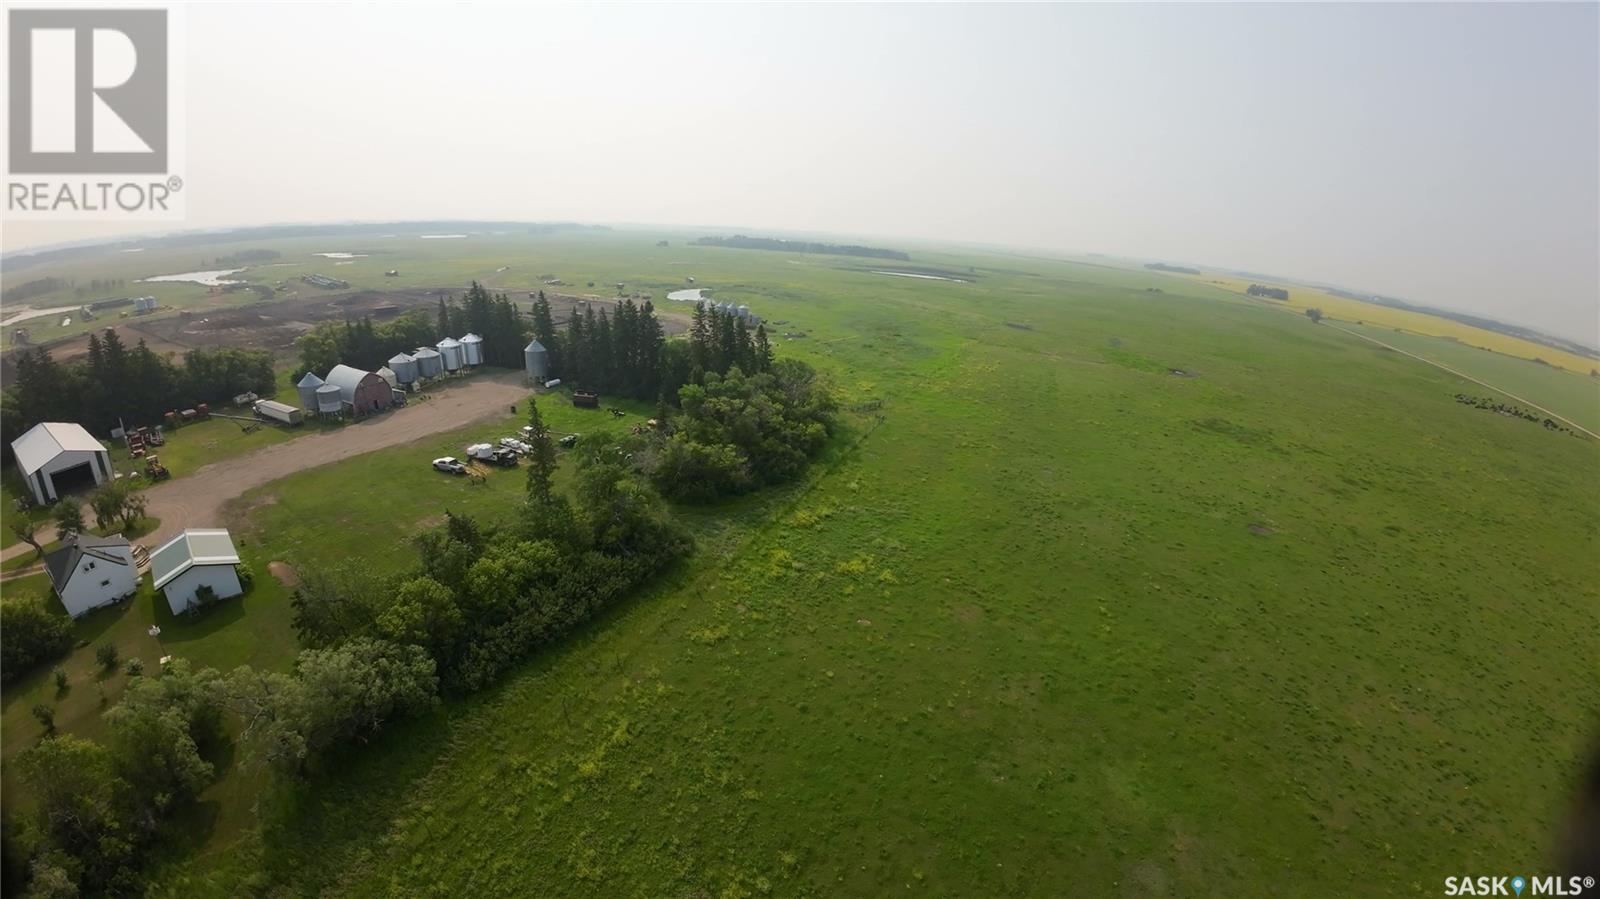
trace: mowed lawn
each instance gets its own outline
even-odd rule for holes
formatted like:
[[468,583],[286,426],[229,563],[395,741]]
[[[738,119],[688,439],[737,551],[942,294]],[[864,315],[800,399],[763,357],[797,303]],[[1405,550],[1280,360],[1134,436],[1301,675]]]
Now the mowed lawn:
[[[711,510],[679,510],[699,538],[699,553],[658,584],[489,690],[329,761],[309,781],[271,785],[237,838],[164,863],[157,894],[540,895],[1355,895],[1430,892],[1452,873],[1546,867],[1582,754],[1600,737],[1599,604],[1591,561],[1600,549],[1600,446],[1455,403],[1458,378],[1303,319],[1152,276],[1034,260],[918,255],[918,263],[975,269],[968,285],[842,272],[830,259],[743,251],[693,251],[695,274],[808,337],[779,343],[779,351],[815,361],[858,410],[808,482]],[[425,461],[476,436],[461,433],[307,472],[247,495],[235,510],[257,551],[301,566],[356,560],[382,570],[410,559],[404,536],[453,509],[495,520],[520,495],[521,475],[495,472],[482,487],[428,472]],[[601,269],[617,281],[666,283],[665,251],[640,251]],[[550,405],[557,430],[592,430],[577,411]]]

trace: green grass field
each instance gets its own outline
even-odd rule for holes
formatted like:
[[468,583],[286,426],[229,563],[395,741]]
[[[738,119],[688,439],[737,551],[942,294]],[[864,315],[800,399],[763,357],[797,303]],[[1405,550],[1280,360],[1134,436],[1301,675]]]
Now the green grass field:
[[[392,266],[420,285],[483,278],[506,290],[535,286],[537,273],[664,293],[691,277],[766,317],[781,353],[817,364],[856,411],[807,482],[713,509],[677,510],[699,541],[694,558],[490,690],[389,730],[296,783],[230,768],[154,861],[156,895],[1078,895],[1430,895],[1448,874],[1546,866],[1581,756],[1600,738],[1600,602],[1591,561],[1600,549],[1597,444],[1456,404],[1456,377],[1199,283],[1042,259],[911,250],[916,265],[968,273],[966,285],[871,274],[861,260],[682,246],[681,234],[618,233],[593,237],[499,235],[421,242],[338,269],[362,287]],[[200,663],[286,665],[294,642],[270,560],[305,567],[354,558],[381,569],[410,559],[407,535],[452,509],[496,520],[521,493],[522,475],[496,471],[481,488],[428,470],[425,461],[521,423],[510,419],[294,475],[243,497],[231,509],[262,592],[180,649]],[[45,674],[5,697],[7,754],[38,735],[28,714]],[[546,402],[544,413],[558,432],[628,425],[605,417]],[[144,593],[115,625],[143,635]]]
[[[1600,378],[1577,374],[1542,364],[1473,347],[1448,339],[1353,323],[1343,326],[1399,348],[1428,358],[1541,405],[1592,431],[1600,432]],[[1477,385],[1468,383],[1461,391],[1478,396],[1487,393]]]

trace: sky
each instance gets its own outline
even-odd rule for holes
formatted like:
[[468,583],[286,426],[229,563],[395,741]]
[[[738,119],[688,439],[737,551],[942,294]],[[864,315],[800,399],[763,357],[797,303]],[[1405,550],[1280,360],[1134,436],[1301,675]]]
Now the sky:
[[[1321,281],[1508,320],[1600,344],[1600,4],[913,5],[412,5],[196,4],[187,10],[187,228],[316,221],[452,218],[714,225],[967,242],[1193,262]],[[6,224],[5,250],[153,227]]]

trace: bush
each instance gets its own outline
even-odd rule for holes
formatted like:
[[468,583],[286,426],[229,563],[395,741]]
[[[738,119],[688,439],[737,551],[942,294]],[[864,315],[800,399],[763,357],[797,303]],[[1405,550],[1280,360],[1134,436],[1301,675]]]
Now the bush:
[[32,709],[32,715],[43,726],[47,733],[51,733],[55,731],[54,718],[54,711],[53,707],[43,704],[36,704]]
[[52,672],[53,679],[58,691],[62,691],[67,688],[69,681],[68,673],[60,667],[55,667]]
[[115,645],[110,643],[103,643],[96,647],[95,656],[100,666],[108,671],[115,668],[118,662],[119,654]]
[[124,670],[127,675],[131,677],[138,677],[143,675],[144,669],[144,664],[140,658],[136,657],[132,657],[127,660],[124,666]]
[[242,561],[235,566],[237,576],[242,589],[247,592],[251,589],[255,577],[253,569],[247,562]]
[[0,603],[0,680],[9,682],[40,663],[57,657],[69,650],[73,643],[73,629],[70,619],[47,608],[44,600],[36,597],[7,599]]

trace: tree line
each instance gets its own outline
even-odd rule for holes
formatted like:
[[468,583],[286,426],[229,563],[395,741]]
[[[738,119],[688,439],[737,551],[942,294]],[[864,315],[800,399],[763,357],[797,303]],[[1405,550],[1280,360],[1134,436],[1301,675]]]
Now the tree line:
[[57,363],[47,348],[39,347],[18,353],[15,376],[0,398],[0,419],[7,435],[17,435],[42,421],[74,421],[97,435],[106,435],[121,422],[130,427],[159,424],[167,411],[192,407],[199,403],[224,404],[240,393],[253,392],[270,395],[276,390],[271,354],[267,351],[232,348],[190,349],[178,361],[150,350],[142,339],[130,349],[113,329],[106,329],[102,334],[91,333],[85,358]]
[[[692,538],[672,518],[657,487],[681,499],[704,500],[798,477],[820,452],[833,426],[834,402],[815,371],[797,360],[779,360],[748,376],[734,359],[724,373],[711,370],[678,389],[675,404],[662,402],[660,428],[618,436],[587,434],[567,454],[575,473],[570,496],[556,488],[557,450],[536,402],[530,399],[526,495],[505,523],[493,527],[447,510],[443,524],[416,535],[414,561],[387,577],[353,563],[303,571],[292,601],[293,623],[303,649],[287,674],[241,667],[226,675],[173,661],[158,678],[139,683],[143,665],[126,668],[133,679],[122,703],[107,713],[108,735],[101,743],[55,734],[48,706],[38,716],[49,732],[43,741],[18,756],[19,775],[36,801],[33,816],[12,839],[11,855],[31,859],[32,889],[40,895],[136,891],[140,850],[157,838],[164,818],[194,799],[216,773],[206,759],[223,736],[223,711],[236,715],[245,760],[296,777],[320,766],[328,754],[376,732],[391,720],[433,709],[441,694],[462,695],[491,685],[526,657],[607,609],[693,550]],[[4,629],[37,633],[41,653],[71,637],[70,627],[41,617],[41,606],[6,603]],[[114,646],[101,664],[116,667]]]
[[840,245],[824,243],[736,235],[729,237],[703,237],[690,242],[695,245],[834,255],[854,256],[909,261],[911,256],[902,251],[856,245]]
[[574,309],[563,329],[558,330],[548,300],[541,289],[531,311],[532,336],[549,352],[550,374],[574,386],[651,401],[676,389],[688,375],[680,357],[681,351],[670,346],[650,300],[637,305],[629,298],[616,303],[609,312],[592,301],[581,311]]
[[1252,283],[1247,289],[1246,293],[1251,296],[1284,301],[1289,300],[1289,293],[1288,289],[1270,287]]
[[504,294],[492,295],[475,281],[460,302],[441,295],[436,313],[416,308],[386,322],[375,323],[371,317],[320,324],[296,339],[303,371],[309,371],[324,375],[338,363],[373,372],[399,353],[413,353],[418,347],[431,347],[446,336],[458,338],[472,332],[483,339],[484,364],[507,368],[521,368],[527,331],[518,310]]

